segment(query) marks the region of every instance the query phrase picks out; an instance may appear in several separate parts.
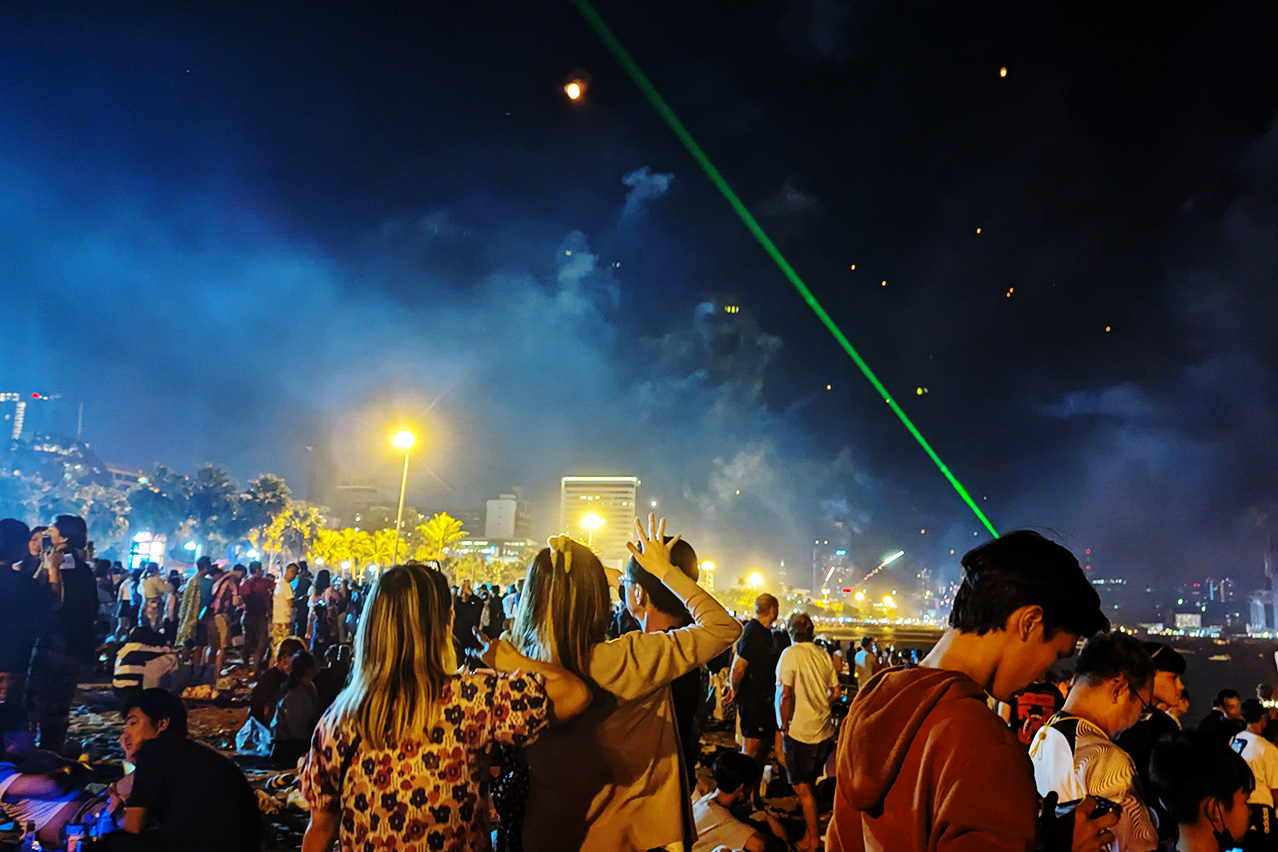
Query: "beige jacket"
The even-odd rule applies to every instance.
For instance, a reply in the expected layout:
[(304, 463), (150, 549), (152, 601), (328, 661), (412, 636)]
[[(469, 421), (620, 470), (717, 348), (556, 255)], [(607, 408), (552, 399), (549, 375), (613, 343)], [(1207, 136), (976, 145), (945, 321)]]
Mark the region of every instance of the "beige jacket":
[(702, 665), (732, 645), (743, 629), (710, 594), (678, 570), (669, 571), (664, 583), (682, 599), (695, 620), (693, 625), (665, 633), (632, 633), (593, 647), (589, 669), (594, 699), (587, 711), (561, 726), (546, 730), (527, 750), (530, 780), (523, 836), (524, 852), (643, 852), (683, 841), (689, 849), (695, 837), (690, 808), (692, 792), (686, 789), (669, 685), (674, 679)]

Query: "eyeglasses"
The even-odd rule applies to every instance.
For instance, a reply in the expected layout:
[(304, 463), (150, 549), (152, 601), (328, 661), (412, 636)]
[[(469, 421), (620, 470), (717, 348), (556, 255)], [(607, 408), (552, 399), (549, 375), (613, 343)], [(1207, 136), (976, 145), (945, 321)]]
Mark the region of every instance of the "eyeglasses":
[(1130, 688), (1132, 695), (1142, 704), (1141, 715), (1142, 718), (1148, 717), (1157, 709), (1153, 703), (1152, 686), (1150, 700), (1146, 700), (1135, 688)]

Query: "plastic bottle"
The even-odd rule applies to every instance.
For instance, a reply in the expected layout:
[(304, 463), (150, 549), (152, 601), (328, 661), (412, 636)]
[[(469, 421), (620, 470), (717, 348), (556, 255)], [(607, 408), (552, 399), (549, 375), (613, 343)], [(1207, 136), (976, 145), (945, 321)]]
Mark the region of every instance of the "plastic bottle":
[(41, 846), (38, 840), (34, 821), (27, 821), (21, 843), (19, 848), (21, 852), (39, 852)]

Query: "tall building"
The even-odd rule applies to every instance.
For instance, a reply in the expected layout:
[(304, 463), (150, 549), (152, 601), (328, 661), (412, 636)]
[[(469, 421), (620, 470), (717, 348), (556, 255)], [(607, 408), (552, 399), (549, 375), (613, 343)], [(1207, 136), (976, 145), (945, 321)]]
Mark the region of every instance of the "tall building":
[(632, 536), (640, 480), (634, 476), (564, 476), (561, 481), (560, 530), (590, 545), (605, 565), (621, 569), (630, 556), (625, 544)]
[(531, 538), (532, 526), (531, 504), (522, 498), (522, 489), (514, 487), (511, 493), (501, 495), (497, 498), (487, 500), (483, 534), (486, 539), (497, 541), (523, 540)]

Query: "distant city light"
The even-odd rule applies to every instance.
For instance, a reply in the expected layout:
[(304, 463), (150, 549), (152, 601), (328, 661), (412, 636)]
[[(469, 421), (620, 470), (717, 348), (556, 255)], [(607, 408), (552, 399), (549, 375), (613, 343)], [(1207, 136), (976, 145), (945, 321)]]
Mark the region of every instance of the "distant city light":
[(858, 602), (863, 602), (865, 598), (865, 593), (862, 591), (858, 591), (854, 596), (854, 600)]
[[(246, 555), (250, 559), (256, 559), (260, 558), (260, 553), (256, 550), (249, 550)], [(317, 564), (322, 564), (321, 560), (317, 559)]]
[(187, 551), (194, 551), (197, 546), (196, 542), (192, 541), (187, 541), (182, 547)]

